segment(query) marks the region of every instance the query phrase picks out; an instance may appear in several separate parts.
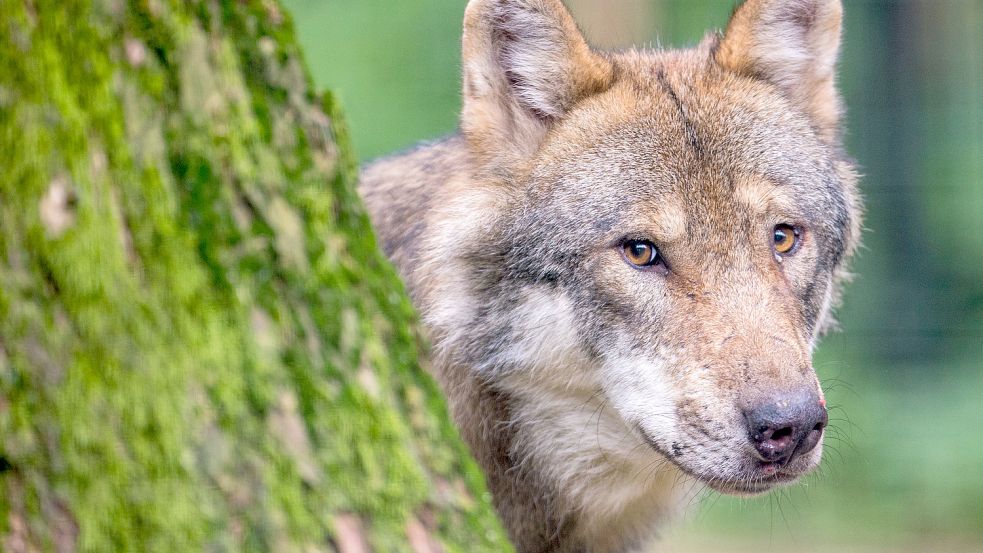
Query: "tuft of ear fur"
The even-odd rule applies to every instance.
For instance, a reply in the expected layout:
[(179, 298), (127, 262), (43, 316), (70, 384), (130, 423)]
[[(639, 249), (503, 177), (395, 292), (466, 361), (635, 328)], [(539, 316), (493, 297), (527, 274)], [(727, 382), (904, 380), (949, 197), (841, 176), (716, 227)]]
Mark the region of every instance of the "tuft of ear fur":
[(464, 86), (464, 105), (462, 113), (462, 129), (473, 149), (489, 161), (500, 160), (503, 165), (534, 153), (551, 124), (566, 115), (577, 102), (610, 86), (613, 71), (610, 62), (590, 49), (568, 11), (559, 0), (470, 0), (465, 15), (463, 44)]
[(835, 87), (836, 66), (840, 45), (843, 11), (841, 0), (747, 0), (736, 11), (715, 54), (716, 62), (726, 69), (744, 75), (765, 80), (781, 88), (791, 100), (802, 108), (810, 116), (825, 139), (831, 142), (837, 141), (841, 109), (841, 104)]

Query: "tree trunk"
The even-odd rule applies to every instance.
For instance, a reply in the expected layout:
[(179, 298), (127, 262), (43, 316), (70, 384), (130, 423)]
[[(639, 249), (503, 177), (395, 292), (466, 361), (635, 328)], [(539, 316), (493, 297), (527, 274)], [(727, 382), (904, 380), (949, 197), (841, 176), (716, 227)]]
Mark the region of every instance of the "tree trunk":
[(334, 102), (314, 94), (287, 16), (275, 0), (0, 0), (0, 549), (7, 552), (380, 551), (509, 551), (480, 474), (456, 435), (436, 388), (418, 366), (412, 311), (393, 271), (379, 252), (353, 187), (356, 169)]

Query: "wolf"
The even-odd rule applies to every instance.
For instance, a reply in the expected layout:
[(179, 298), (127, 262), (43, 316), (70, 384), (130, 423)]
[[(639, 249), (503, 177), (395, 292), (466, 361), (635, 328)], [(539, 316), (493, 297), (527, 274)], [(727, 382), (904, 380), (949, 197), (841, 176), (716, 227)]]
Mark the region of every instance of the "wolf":
[(367, 165), (359, 188), (383, 247), (405, 281), (431, 343), (430, 362), (461, 433), (484, 470), (496, 506), (518, 552), (596, 553), (642, 551), (660, 528), (705, 487), (727, 494), (754, 495), (794, 481), (818, 466), (828, 414), (810, 353), (828, 328), (860, 234), (862, 209), (855, 167), (842, 146), (842, 109), (835, 82), (842, 18), (841, 0), (745, 0), (725, 28), (690, 49), (601, 52), (590, 47), (561, 0), (471, 0), (466, 9), (463, 34), (463, 106), (458, 134)]

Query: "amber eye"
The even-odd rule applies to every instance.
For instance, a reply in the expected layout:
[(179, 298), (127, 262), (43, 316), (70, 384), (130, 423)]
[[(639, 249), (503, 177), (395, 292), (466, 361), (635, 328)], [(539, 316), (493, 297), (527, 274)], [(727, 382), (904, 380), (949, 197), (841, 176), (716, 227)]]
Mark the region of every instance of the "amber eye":
[(775, 226), (774, 235), (774, 247), (776, 252), (780, 254), (788, 254), (795, 250), (799, 240), (799, 232), (796, 228), (786, 224)]
[(622, 249), (624, 257), (628, 263), (637, 268), (641, 269), (659, 266), (663, 264), (662, 258), (657, 248), (652, 242), (643, 240), (629, 240), (622, 245)]

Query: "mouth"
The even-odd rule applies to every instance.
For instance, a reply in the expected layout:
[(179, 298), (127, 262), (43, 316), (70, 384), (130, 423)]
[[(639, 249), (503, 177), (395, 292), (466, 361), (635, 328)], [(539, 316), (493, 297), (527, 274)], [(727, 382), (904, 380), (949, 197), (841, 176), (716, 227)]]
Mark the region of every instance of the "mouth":
[(797, 480), (801, 475), (781, 471), (774, 463), (759, 463), (763, 466), (757, 471), (758, 475), (751, 475), (743, 479), (729, 480), (717, 478), (698, 478), (713, 490), (723, 494), (748, 497), (763, 494), (779, 486), (789, 484)]
[(698, 474), (683, 466), (678, 463), (674, 463), (681, 470), (704, 484), (711, 489), (719, 493), (741, 497), (751, 497), (767, 493), (777, 487), (793, 483), (804, 475), (799, 473), (783, 471), (778, 463), (771, 463), (759, 462), (756, 468), (737, 478), (706, 474)]

